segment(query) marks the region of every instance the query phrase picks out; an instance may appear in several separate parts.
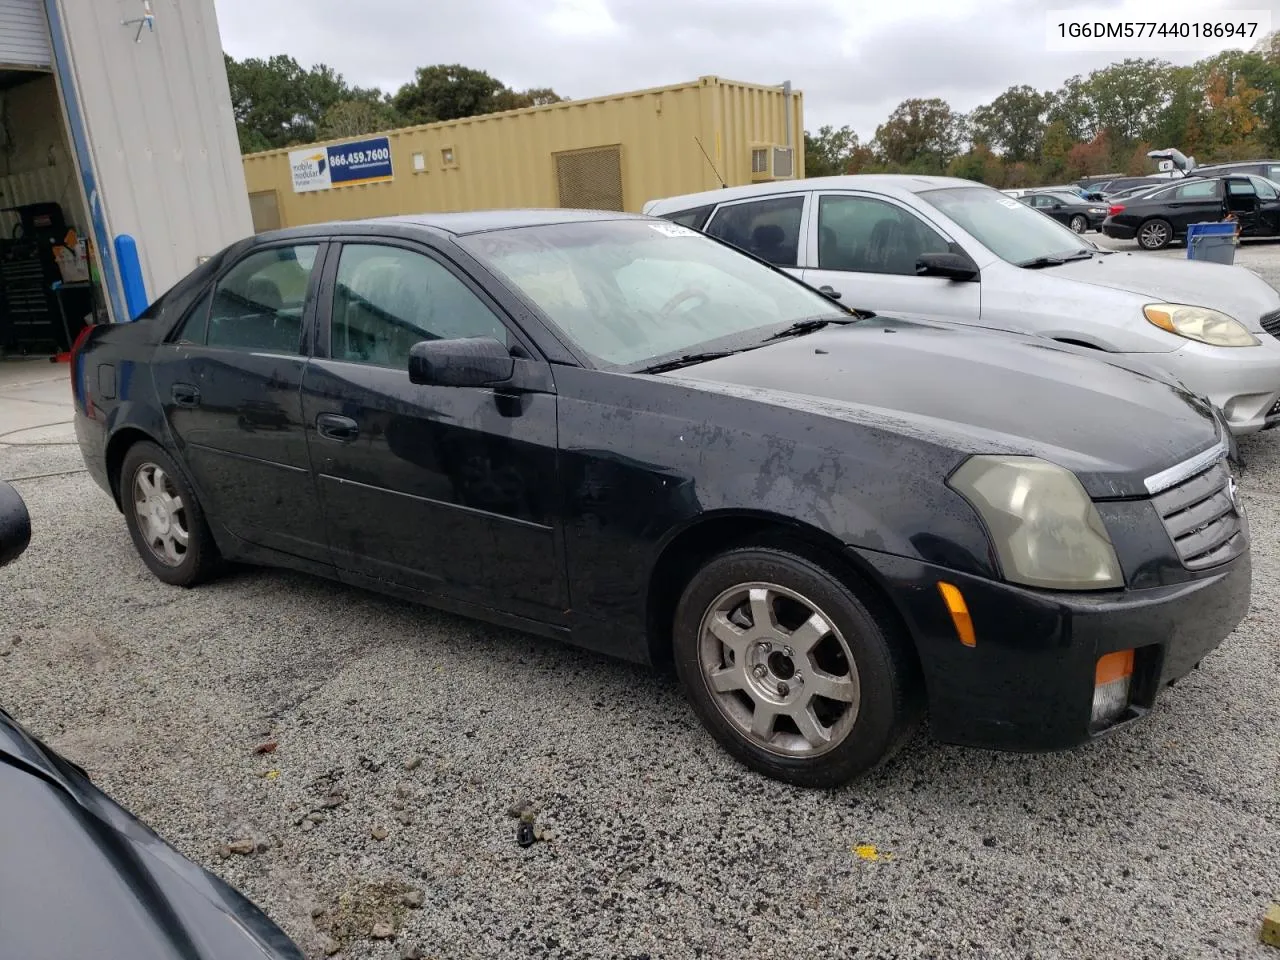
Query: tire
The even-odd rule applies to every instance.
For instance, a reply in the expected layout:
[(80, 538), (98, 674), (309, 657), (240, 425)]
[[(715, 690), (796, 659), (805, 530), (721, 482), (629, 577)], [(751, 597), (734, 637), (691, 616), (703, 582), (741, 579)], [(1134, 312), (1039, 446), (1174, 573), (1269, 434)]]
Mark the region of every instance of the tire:
[[(921, 719), (920, 683), (907, 638), (893, 616), (879, 609), (873, 598), (862, 599), (827, 567), (788, 548), (742, 547), (714, 557), (693, 576), (678, 604), (673, 625), (674, 660), (684, 690), (701, 722), (733, 757), (768, 777), (805, 787), (831, 788), (849, 782), (893, 756)], [(753, 609), (769, 622), (757, 633)], [(813, 643), (807, 654), (800, 647)]]
[(1166, 220), (1159, 218), (1153, 218), (1142, 223), (1136, 233), (1136, 238), (1140, 247), (1146, 250), (1158, 250), (1169, 246), (1173, 239), (1173, 230), (1171, 224)]
[(1070, 229), (1077, 234), (1083, 234), (1087, 232), (1088, 228), (1088, 220), (1082, 215), (1077, 215), (1072, 216), (1069, 222)]
[(141, 441), (129, 448), (123, 460), (118, 481), (122, 508), (131, 537), (142, 560), (155, 576), (163, 582), (179, 586), (192, 586), (213, 576), (220, 566), (221, 558), (208, 527), (202, 508), (180, 468), (168, 454), (153, 442)]

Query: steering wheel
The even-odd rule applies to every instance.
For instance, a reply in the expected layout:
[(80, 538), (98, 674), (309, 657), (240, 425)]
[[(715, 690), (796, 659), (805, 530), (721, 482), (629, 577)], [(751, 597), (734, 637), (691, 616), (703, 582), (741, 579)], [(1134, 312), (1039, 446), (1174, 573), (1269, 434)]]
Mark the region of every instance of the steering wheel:
[(660, 318), (669, 319), (677, 308), (687, 302), (695, 300), (705, 304), (710, 303), (710, 298), (705, 292), (695, 289), (690, 289), (676, 294), (667, 301), (659, 310)]

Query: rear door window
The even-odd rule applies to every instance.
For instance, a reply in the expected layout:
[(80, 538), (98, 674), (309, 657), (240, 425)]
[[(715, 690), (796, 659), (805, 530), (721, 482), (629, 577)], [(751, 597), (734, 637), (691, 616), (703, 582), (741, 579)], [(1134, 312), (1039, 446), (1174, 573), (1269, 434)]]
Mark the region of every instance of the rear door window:
[(233, 267), (217, 284), (214, 290), (208, 320), (206, 341), (209, 346), (243, 350), (297, 354), (301, 352), (301, 336), (306, 295), (319, 248), (316, 243), (268, 248), (251, 253)]
[(1215, 180), (1206, 180), (1185, 184), (1177, 187), (1174, 194), (1174, 199), (1208, 199), (1221, 195), (1221, 181)]
[(722, 206), (715, 214), (706, 229), (707, 233), (779, 267), (797, 267), (804, 205), (804, 195), (791, 195)]

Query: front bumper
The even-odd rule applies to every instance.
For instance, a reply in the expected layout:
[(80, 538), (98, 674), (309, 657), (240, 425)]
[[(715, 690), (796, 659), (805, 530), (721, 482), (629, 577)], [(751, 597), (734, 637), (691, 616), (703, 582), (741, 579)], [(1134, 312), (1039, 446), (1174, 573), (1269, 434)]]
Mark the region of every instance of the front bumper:
[[(1163, 687), (1187, 674), (1231, 633), (1248, 612), (1252, 571), (1248, 553), (1195, 579), (1174, 585), (1099, 594), (1061, 593), (1024, 588), (966, 575), (915, 560), (849, 547), (859, 561), (875, 570), (911, 630), (923, 669), (933, 736), (947, 743), (1012, 751), (1046, 751), (1070, 748), (1126, 725), (1149, 712)], [(1136, 648), (1130, 707), (1116, 722), (1102, 730), (1092, 728), (1091, 717), (1097, 660), (1105, 653)], [(976, 637), (975, 646), (963, 646), (936, 586), (940, 579), (959, 588), (968, 605)]]
[(1182, 381), (1191, 391), (1207, 398), (1223, 412), (1234, 435), (1250, 434), (1280, 423), (1280, 340), (1264, 332), (1254, 332), (1261, 342), (1258, 346), (1233, 348), (1215, 347), (1190, 341), (1177, 350), (1166, 354), (1142, 355), (1148, 362), (1156, 362)]

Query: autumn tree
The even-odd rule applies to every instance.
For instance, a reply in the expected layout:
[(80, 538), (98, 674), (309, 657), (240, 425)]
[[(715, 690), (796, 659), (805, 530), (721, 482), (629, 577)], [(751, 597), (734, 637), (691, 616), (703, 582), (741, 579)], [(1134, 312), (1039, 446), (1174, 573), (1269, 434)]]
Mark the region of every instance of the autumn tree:
[(856, 134), (849, 125), (837, 129), (827, 124), (819, 129), (816, 135), (805, 132), (805, 169), (808, 176), (823, 176), (840, 175), (846, 173), (860, 145)]
[(927, 99), (907, 99), (897, 107), (886, 122), (877, 128), (875, 138), (880, 153), (887, 162), (909, 170), (924, 172), (932, 171), (940, 172), (952, 158), (958, 154), (965, 128), (963, 116), (957, 113), (941, 98)]
[(970, 134), (975, 143), (985, 143), (1010, 161), (1017, 162), (1039, 159), (1045, 129), (1044, 116), (1052, 104), (1052, 95), (1040, 93), (1028, 85), (1011, 87), (988, 104), (975, 109), (970, 116)]
[(1087, 143), (1077, 143), (1068, 151), (1065, 173), (1067, 179), (1073, 180), (1083, 177), (1111, 172), (1112, 160), (1112, 146), (1108, 134), (1104, 131), (1099, 133)]
[(401, 86), (391, 99), (397, 112), (407, 124), (425, 124), (557, 102), (562, 98), (548, 88), (514, 91), (486, 72), (456, 64), (421, 67), (416, 70), (414, 80)]

